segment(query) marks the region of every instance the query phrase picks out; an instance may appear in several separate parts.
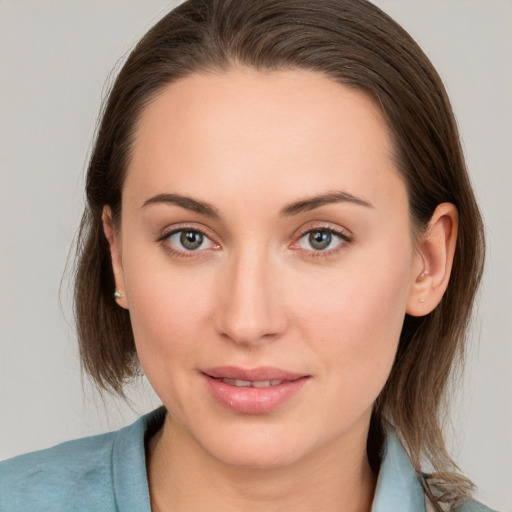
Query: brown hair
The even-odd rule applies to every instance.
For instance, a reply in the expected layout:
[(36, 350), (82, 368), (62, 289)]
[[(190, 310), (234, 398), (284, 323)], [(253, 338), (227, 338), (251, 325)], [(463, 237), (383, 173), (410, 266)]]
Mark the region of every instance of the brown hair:
[(117, 306), (113, 299), (114, 283), (108, 244), (103, 233), (101, 217), (104, 205), (111, 206), (116, 223), (120, 221), (121, 193), (136, 123), (142, 110), (166, 84), (196, 72), (228, 69), (239, 64), (263, 70), (293, 68), (317, 71), (342, 84), (365, 91), (380, 105), (394, 141), (396, 164), (408, 188), (412, 224), (418, 233), (425, 228), (436, 207), (443, 202), (455, 203), (459, 213), (459, 230), (452, 274), (445, 296), (433, 312), (421, 319), (406, 316), (394, 365), (390, 376), (374, 407), (368, 444), (370, 462), (378, 467), (384, 424), (391, 424), (401, 437), (417, 470), (425, 460), (434, 468), (431, 479), (441, 494), (436, 500), (455, 503), (468, 495), (471, 483), (454, 472), (455, 467), (444, 446), (441, 423), (450, 376), (463, 360), (467, 327), (482, 271), (484, 255), (484, 239), (482, 222), (466, 170), (455, 120), (442, 82), (427, 57), (407, 33), (376, 6), (365, 0), (188, 0), (161, 19), (138, 43), (121, 70), (111, 90), (102, 115), (87, 174), (87, 204), (79, 231), (75, 295), (75, 308), (82, 365), (100, 387), (123, 396), (123, 385), (140, 372), (128, 311)]

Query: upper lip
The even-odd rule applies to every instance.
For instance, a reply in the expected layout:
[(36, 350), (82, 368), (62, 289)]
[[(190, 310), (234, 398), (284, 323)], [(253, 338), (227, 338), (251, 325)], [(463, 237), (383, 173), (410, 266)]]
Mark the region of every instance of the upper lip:
[(271, 367), (260, 367), (249, 369), (232, 366), (224, 366), (220, 367), (209, 368), (202, 370), (202, 373), (217, 379), (234, 379), (250, 381), (267, 381), (271, 380), (292, 381), (306, 376), (308, 375), (287, 371), (279, 368)]

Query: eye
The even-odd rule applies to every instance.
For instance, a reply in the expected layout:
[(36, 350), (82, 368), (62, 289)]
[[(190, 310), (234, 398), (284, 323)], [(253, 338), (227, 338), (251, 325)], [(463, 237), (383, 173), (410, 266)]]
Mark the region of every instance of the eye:
[(350, 241), (349, 237), (340, 232), (338, 232), (332, 229), (322, 228), (310, 230), (300, 237), (298, 241), (298, 246), (303, 249), (319, 252), (327, 252), (336, 248), (346, 242)]
[(172, 249), (172, 250), (180, 252), (192, 252), (219, 247), (203, 233), (200, 231), (192, 229), (182, 229), (172, 232), (164, 237), (168, 242)]

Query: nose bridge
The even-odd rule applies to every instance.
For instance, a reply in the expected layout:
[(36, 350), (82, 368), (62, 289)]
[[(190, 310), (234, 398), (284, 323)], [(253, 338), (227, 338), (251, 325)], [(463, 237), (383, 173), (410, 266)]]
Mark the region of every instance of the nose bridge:
[(218, 304), (218, 327), (221, 334), (228, 337), (236, 343), (249, 344), (276, 337), (281, 333), (284, 327), (284, 313), (279, 302), (279, 297), (276, 293), (276, 268), (272, 263), (271, 258), (265, 250), (253, 246), (244, 248), (231, 255), (227, 260), (223, 280), (219, 288), (221, 292)]

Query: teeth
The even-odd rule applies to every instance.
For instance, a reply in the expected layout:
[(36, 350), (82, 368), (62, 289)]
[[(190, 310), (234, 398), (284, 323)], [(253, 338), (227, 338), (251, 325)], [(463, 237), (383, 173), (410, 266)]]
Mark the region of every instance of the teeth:
[(271, 383), (270, 381), (256, 381), (252, 383), (252, 386), (255, 387), (259, 388), (268, 387), (272, 384)]
[(224, 383), (238, 387), (251, 387), (262, 388), (266, 387), (275, 386), (280, 384), (284, 381), (278, 380), (256, 381), (252, 381), (236, 379), (231, 379), (225, 378), (220, 380)]
[(275, 386), (280, 384), (283, 382), (280, 380), (270, 380), (266, 381), (256, 381), (252, 382), (252, 386), (255, 387), (264, 387)]

